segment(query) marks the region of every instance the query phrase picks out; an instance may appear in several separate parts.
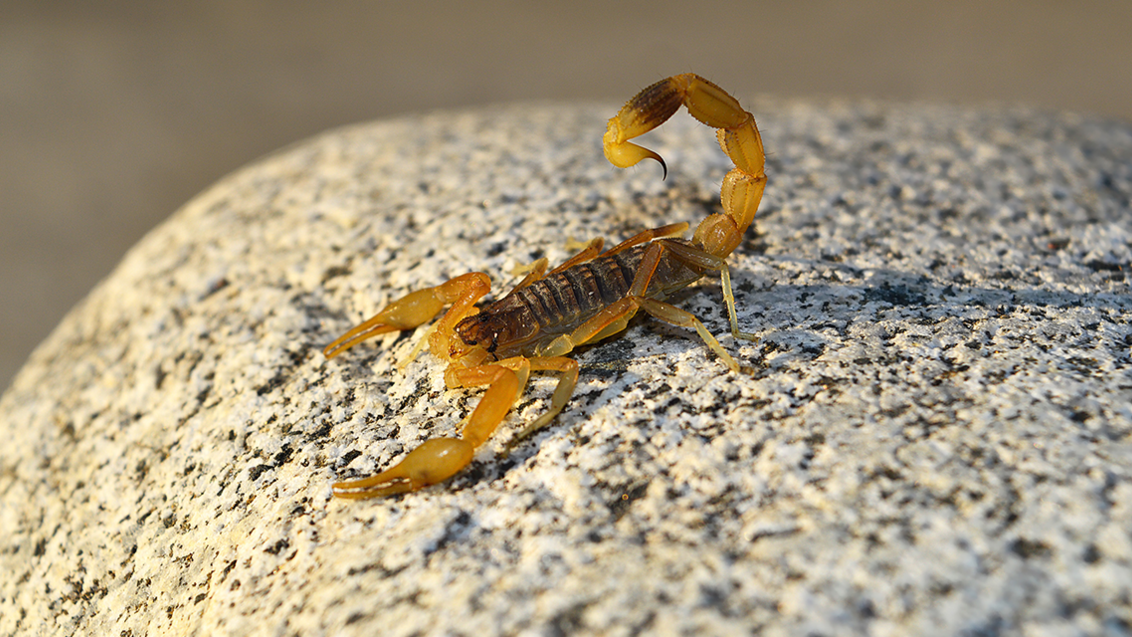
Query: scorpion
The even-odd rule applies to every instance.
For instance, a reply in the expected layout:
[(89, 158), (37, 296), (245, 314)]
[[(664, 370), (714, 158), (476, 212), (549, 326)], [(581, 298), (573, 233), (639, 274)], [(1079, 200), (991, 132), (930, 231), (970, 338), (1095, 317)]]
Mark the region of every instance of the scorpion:
[(685, 222), (646, 230), (603, 252), (600, 237), (550, 272), (546, 258), (539, 259), (511, 293), (481, 308), (476, 305), (491, 289), (490, 278), (482, 272), (471, 272), (402, 297), (326, 346), (323, 352), (328, 360), (368, 338), (389, 332), (415, 329), (450, 307), (408, 356), (410, 361), (427, 342), (431, 352), (449, 363), (444, 376), (448, 389), (486, 386), (485, 394), (465, 422), (460, 436), (429, 439), (408, 453), (399, 463), (374, 476), (332, 484), (333, 496), (354, 499), (378, 497), (414, 491), (446, 480), (466, 467), (516, 403), (532, 372), (552, 372), (560, 375), (547, 410), (513, 438), (508, 449), (548, 423), (564, 409), (578, 382), (579, 364), (565, 355), (578, 347), (621, 333), (638, 310), (675, 326), (692, 328), (733, 373), (741, 368), (695, 315), (665, 302), (667, 296), (702, 278), (708, 271), (719, 271), (733, 337), (754, 341), (754, 335), (739, 331), (727, 260), (752, 223), (766, 184), (764, 147), (754, 119), (732, 95), (697, 74), (686, 73), (655, 82), (630, 99), (608, 123), (602, 142), (605, 156), (615, 167), (628, 168), (648, 158), (658, 162), (667, 176), (667, 166), (659, 154), (629, 141), (665, 123), (683, 104), (693, 118), (716, 129), (720, 147), (736, 166), (721, 181), (721, 211), (702, 219), (690, 240), (681, 238), (690, 226)]

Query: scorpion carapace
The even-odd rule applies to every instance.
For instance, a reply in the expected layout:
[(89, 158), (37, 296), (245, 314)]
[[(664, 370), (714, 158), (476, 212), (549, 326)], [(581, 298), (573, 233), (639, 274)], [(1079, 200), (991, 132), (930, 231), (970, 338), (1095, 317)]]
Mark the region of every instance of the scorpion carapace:
[(392, 303), (324, 348), (329, 359), (371, 336), (419, 327), (450, 306), (426, 339), (433, 354), (450, 362), (444, 377), (448, 388), (487, 386), (485, 394), (464, 425), (459, 438), (430, 439), (409, 453), (400, 463), (372, 477), (333, 484), (333, 495), (344, 498), (370, 498), (412, 491), (446, 480), (469, 464), (476, 450), (490, 437), (517, 400), (532, 372), (555, 372), (561, 375), (547, 410), (512, 440), (513, 445), (552, 420), (565, 407), (578, 381), (578, 362), (564, 356), (577, 347), (619, 333), (639, 310), (674, 325), (694, 328), (712, 351), (735, 373), (741, 368), (695, 316), (664, 301), (667, 295), (701, 278), (708, 271), (720, 271), (733, 337), (754, 339), (738, 330), (726, 258), (735, 250), (756, 213), (766, 181), (762, 141), (752, 115), (724, 90), (696, 74), (679, 74), (641, 90), (610, 120), (602, 142), (606, 158), (617, 167), (629, 167), (645, 159), (655, 159), (668, 171), (660, 155), (628, 141), (657, 127), (684, 105), (695, 119), (718, 130), (719, 144), (735, 165), (721, 183), (722, 212), (710, 215), (698, 225), (691, 240), (680, 239), (690, 225), (680, 223), (647, 230), (604, 252), (601, 238), (550, 272), (545, 258), (536, 262), (527, 276), (506, 296), (479, 309), (475, 304), (490, 291), (489, 277), (482, 273), (468, 273), (433, 287), (414, 292)]

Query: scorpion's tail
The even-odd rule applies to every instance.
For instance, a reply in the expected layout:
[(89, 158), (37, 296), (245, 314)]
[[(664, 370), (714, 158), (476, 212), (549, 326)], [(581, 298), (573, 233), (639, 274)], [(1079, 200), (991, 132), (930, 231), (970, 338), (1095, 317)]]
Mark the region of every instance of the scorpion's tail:
[(655, 159), (668, 171), (663, 159), (655, 152), (628, 141), (661, 125), (683, 104), (692, 116), (703, 123), (717, 129), (720, 146), (737, 166), (724, 177), (721, 190), (721, 201), (724, 213), (711, 215), (700, 223), (694, 234), (694, 242), (706, 252), (722, 258), (728, 256), (741, 242), (743, 234), (752, 223), (760, 202), (766, 181), (764, 169), (765, 159), (761, 137), (752, 114), (744, 110), (736, 99), (715, 84), (695, 74), (688, 73), (671, 77), (647, 87), (630, 100), (609, 122), (602, 142), (606, 158), (616, 166), (626, 168), (646, 159)]

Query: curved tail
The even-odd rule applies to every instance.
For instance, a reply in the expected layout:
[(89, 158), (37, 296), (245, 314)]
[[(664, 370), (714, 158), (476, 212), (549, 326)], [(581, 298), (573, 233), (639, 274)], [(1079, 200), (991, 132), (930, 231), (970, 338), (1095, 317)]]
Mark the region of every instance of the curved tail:
[(713, 214), (702, 221), (696, 229), (693, 241), (706, 252), (721, 258), (728, 256), (741, 242), (743, 234), (752, 223), (760, 202), (766, 182), (764, 169), (765, 157), (761, 138), (752, 114), (744, 110), (736, 99), (715, 84), (693, 73), (687, 73), (667, 78), (644, 89), (626, 103), (615, 117), (610, 119), (603, 140), (605, 157), (614, 165), (623, 168), (632, 166), (645, 159), (655, 159), (667, 171), (666, 164), (657, 153), (628, 141), (661, 125), (683, 104), (695, 119), (718, 130), (717, 134), (721, 148), (736, 165), (724, 178), (721, 190), (721, 201), (724, 213)]

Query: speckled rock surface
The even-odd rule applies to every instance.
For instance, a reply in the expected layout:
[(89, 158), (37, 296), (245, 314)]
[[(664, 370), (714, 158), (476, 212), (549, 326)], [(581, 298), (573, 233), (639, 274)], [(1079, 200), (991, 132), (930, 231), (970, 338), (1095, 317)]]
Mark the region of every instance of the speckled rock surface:
[(677, 302), (701, 317), (753, 374), (732, 375), (691, 332), (643, 319), (617, 340), (582, 351), (579, 390), (562, 416), (505, 460), (496, 455), (516, 427), (544, 410), (553, 381), (541, 377), (469, 469), (447, 484), (385, 501), (345, 502), (330, 498), (331, 481), (371, 473), (429, 437), (451, 433), (480, 394), (445, 390), (437, 359), (423, 354), (402, 373), (395, 368), (422, 333), (385, 337), (329, 362), (318, 352), (330, 339), (400, 294), (473, 269), (512, 284), (511, 268), (543, 255), (562, 260), (567, 238), (625, 237), (645, 227), (701, 218), (717, 207), (717, 184), (728, 167), (710, 132), (681, 114), (651, 140), (672, 168), (666, 183), (654, 165), (618, 172), (601, 158), (599, 138), (617, 105), (511, 107), (413, 117), (332, 132), (261, 160), (203, 193), (146, 238), (37, 351), (0, 402), (5, 443), (0, 451), (0, 635), (635, 634), (1128, 634), (1132, 629), (1132, 293), (1132, 129), (1127, 125), (1035, 111), (745, 99), (764, 131), (770, 179), (758, 224), (731, 259), (742, 326), (762, 337), (758, 344), (732, 340), (714, 280), (690, 288)]

